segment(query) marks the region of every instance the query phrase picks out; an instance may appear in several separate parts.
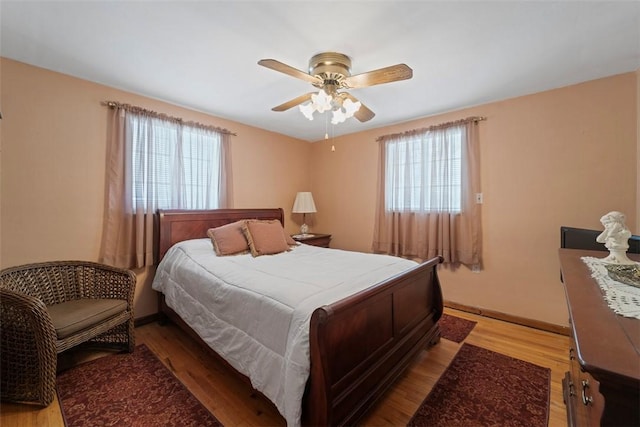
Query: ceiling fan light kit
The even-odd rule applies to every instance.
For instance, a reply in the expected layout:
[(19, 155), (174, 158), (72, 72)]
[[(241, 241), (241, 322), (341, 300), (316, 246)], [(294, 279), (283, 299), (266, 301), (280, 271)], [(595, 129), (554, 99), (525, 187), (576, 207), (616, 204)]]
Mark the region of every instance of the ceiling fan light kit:
[(263, 59), (257, 62), (260, 65), (309, 82), (320, 91), (307, 93), (273, 108), (273, 111), (284, 111), (299, 105), (299, 109), (306, 118), (312, 121), (314, 112), (324, 113), (331, 110), (333, 114), (331, 124), (338, 124), (353, 116), (361, 122), (366, 122), (374, 117), (375, 113), (346, 91), (345, 89), (360, 88), (412, 78), (412, 69), (404, 64), (400, 64), (351, 76), (351, 59), (346, 55), (335, 52), (324, 52), (313, 56), (309, 62), (309, 72), (307, 73), (273, 59)]
[(351, 118), (360, 108), (362, 104), (358, 101), (354, 102), (350, 99), (344, 99), (338, 94), (332, 95), (327, 93), (324, 89), (320, 89), (319, 92), (311, 95), (311, 101), (304, 104), (299, 105), (299, 109), (308, 120), (313, 120), (313, 112), (323, 113), (330, 110), (333, 113), (331, 123), (335, 125), (344, 122), (347, 118)]

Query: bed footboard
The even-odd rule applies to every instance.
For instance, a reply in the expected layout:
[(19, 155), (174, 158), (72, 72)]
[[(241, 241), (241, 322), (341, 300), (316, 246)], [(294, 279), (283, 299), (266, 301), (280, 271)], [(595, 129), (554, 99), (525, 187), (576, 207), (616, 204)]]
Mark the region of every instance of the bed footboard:
[(404, 273), (341, 301), (316, 309), (312, 315), (310, 330), (311, 377), (304, 401), (303, 424), (317, 426), (354, 425), (408, 366), (417, 355), (428, 346), (438, 342), (440, 333), (437, 321), (443, 313), (443, 302), (436, 267), (443, 259), (436, 257)]

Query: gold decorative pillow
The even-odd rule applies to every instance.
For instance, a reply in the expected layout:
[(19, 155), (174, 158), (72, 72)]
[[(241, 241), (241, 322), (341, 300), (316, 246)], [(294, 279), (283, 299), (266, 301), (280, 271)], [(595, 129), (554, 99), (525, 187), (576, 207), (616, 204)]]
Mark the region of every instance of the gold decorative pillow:
[(243, 230), (251, 252), (254, 257), (265, 255), (277, 254), (289, 250), (289, 244), (287, 241), (285, 232), (280, 221), (276, 220), (263, 221), (261, 220), (246, 220), (243, 226)]
[(249, 246), (243, 231), (243, 226), (246, 220), (241, 220), (218, 227), (209, 229), (207, 233), (213, 244), (214, 249), (217, 255), (220, 256), (244, 253), (249, 252)]

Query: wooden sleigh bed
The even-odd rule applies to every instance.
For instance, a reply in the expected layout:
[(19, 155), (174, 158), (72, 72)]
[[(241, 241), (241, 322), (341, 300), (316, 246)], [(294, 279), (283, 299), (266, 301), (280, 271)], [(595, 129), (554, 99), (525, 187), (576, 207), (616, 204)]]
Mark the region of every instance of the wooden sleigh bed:
[[(443, 311), (442, 295), (436, 269), (441, 259), (435, 258), (332, 304), (319, 307), (311, 315), (309, 337), (311, 370), (303, 398), (302, 424), (315, 426), (354, 425), (401, 374), (421, 351), (439, 341), (440, 335), (438, 321)], [(172, 245), (181, 241), (206, 237), (208, 229), (244, 219), (278, 220), (284, 224), (284, 213), (281, 208), (269, 209), (226, 209), (202, 211), (167, 210), (159, 212), (159, 258), (163, 257)], [(207, 346), (164, 301), (164, 296), (160, 293), (160, 311), (200, 342)]]

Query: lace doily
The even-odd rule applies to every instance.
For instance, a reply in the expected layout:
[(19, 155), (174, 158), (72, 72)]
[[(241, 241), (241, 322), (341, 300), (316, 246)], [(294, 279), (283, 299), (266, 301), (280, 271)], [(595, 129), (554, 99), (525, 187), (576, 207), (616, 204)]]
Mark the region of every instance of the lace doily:
[(604, 293), (604, 297), (610, 307), (615, 313), (625, 317), (630, 317), (640, 319), (640, 289), (614, 280), (609, 275), (604, 262), (600, 259), (592, 257), (582, 257), (583, 262), (588, 266), (591, 271), (592, 275)]

